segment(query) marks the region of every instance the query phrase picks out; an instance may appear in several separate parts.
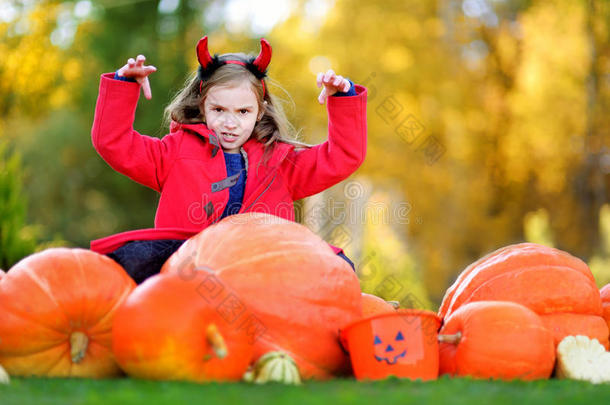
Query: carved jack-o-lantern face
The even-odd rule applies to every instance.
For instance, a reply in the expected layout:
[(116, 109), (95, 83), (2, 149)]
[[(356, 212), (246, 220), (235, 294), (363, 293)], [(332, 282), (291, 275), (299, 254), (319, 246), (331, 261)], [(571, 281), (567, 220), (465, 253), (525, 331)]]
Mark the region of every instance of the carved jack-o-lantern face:
[(396, 330), (390, 334), (389, 333), (381, 335), (376, 334), (374, 337), (374, 355), (376, 360), (380, 362), (384, 361), (388, 364), (395, 364), (399, 358), (404, 357), (407, 353), (407, 346), (402, 330)]

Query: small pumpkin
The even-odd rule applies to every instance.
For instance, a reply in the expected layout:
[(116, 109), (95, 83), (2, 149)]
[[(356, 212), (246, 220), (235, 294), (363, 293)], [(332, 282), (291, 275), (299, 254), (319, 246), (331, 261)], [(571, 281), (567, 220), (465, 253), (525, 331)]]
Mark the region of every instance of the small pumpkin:
[(544, 322), (554, 334), (554, 341), (556, 346), (565, 336), (581, 334), (596, 338), (608, 348), (608, 328), (604, 326), (600, 294), (590, 269), (583, 261), (564, 251), (532, 243), (522, 243), (502, 248), (480, 259), (469, 266), (459, 275), (455, 283), (447, 290), (439, 311), (440, 317), (447, 317), (466, 303), (485, 300), (512, 301), (525, 305), (541, 316)]
[(395, 312), (397, 308), (393, 304), (392, 302), (388, 302), (377, 296), (363, 292), (361, 293), (362, 305), (362, 316), (367, 317), (379, 314), (386, 313), (390, 313)]
[(262, 384), (272, 382), (276, 382), (291, 385), (301, 385), (301, 381), (299, 371), (295, 361), (286, 353), (279, 351), (276, 351), (267, 353), (259, 358), (254, 365), (243, 375), (243, 380), (247, 382), (253, 382), (258, 384)]
[(602, 315), (609, 328), (610, 328), (610, 284), (608, 284), (601, 288), (600, 293), (601, 298), (602, 302)]
[(571, 379), (587, 381), (594, 383), (610, 382), (610, 355), (598, 341), (585, 336), (577, 335), (579, 336), (567, 336), (561, 341), (557, 348), (557, 359), (556, 376), (561, 379)]
[(288, 353), (296, 362), (303, 378), (327, 379), (337, 375), (347, 374), (350, 369), (349, 359), (340, 346), (338, 332), (342, 327), (362, 316), (361, 293), (358, 278), (346, 261), (336, 255), (327, 243), (303, 225), (267, 214), (257, 213), (247, 213), (230, 216), (207, 228), (184, 243), (163, 266), (162, 273), (178, 273), (186, 276), (201, 271), (209, 271), (216, 275), (219, 288), (226, 286), (238, 295), (247, 311), (259, 324), (251, 329), (255, 335), (254, 360), (271, 351), (282, 351)]
[(136, 285), (119, 264), (109, 258), (85, 249), (51, 248), (32, 255), (15, 264), (0, 282), (0, 362), (9, 374), (18, 376), (80, 377), (97, 378), (114, 376), (122, 374), (111, 352), (111, 325), (116, 310)]
[(134, 377), (161, 380), (182, 380), (198, 382), (219, 381), (239, 381), (251, 362), (253, 353), (253, 342), (248, 340), (246, 329), (238, 320), (230, 320), (231, 313), (239, 298), (226, 287), (217, 293), (218, 301), (227, 304), (226, 308), (210, 302), (204, 293), (210, 281), (207, 273), (199, 272), (187, 277), (177, 273), (153, 276), (137, 287), (117, 311), (114, 321), (112, 337), (113, 349), (118, 363), (127, 374)]
[(8, 374), (0, 364), (0, 384), (4, 384), (6, 385), (10, 384), (10, 378)]
[(449, 374), (455, 376), (470, 376), (476, 378), (517, 379), (530, 380), (550, 377), (553, 370), (555, 359), (555, 349), (551, 333), (546, 329), (538, 315), (524, 306), (513, 302), (493, 301), (480, 301), (463, 305), (448, 317), (439, 333), (440, 374)]

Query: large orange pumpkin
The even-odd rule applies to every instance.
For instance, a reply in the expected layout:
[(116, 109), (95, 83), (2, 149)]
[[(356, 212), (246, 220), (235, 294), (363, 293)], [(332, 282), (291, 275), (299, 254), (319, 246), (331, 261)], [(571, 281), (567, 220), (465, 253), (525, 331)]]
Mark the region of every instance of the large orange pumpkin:
[(248, 213), (228, 217), (185, 242), (163, 267), (162, 272), (176, 272), (188, 277), (192, 272), (207, 268), (214, 272), (220, 285), (225, 285), (235, 291), (242, 301), (244, 308), (256, 318), (260, 324), (258, 329), (252, 329), (256, 335), (254, 360), (270, 351), (283, 351), (288, 353), (296, 362), (303, 377), (325, 379), (337, 374), (347, 373), (350, 369), (349, 360), (339, 344), (338, 330), (361, 316), (361, 295), (358, 278), (346, 261), (335, 255), (327, 243), (302, 225), (273, 216), (259, 213)]
[(114, 314), (118, 306), (134, 288), (135, 284), (122, 267), (107, 257), (85, 249), (52, 248), (32, 255), (15, 264), (0, 282), (0, 362), (11, 375), (24, 376), (31, 375), (61, 377), (108, 377), (122, 374), (111, 351), (111, 327)]
[(383, 313), (391, 313), (396, 311), (396, 308), (390, 303), (377, 296), (363, 292), (361, 295), (362, 297), (362, 316), (367, 317)]
[(567, 335), (585, 335), (596, 339), (608, 348), (608, 328), (602, 317), (602, 308), (600, 294), (590, 269), (583, 261), (561, 250), (531, 243), (523, 243), (505, 247), (486, 256), (467, 267), (445, 294), (438, 314), (442, 317), (447, 317), (466, 303), (485, 300), (511, 301), (523, 304), (540, 315), (544, 323), (554, 335), (556, 345)]
[(555, 363), (555, 349), (552, 335), (545, 327), (537, 314), (522, 305), (511, 302), (495, 301), (480, 301), (463, 305), (448, 317), (439, 333), (440, 374), (448, 374), (456, 376), (468, 376), (479, 378), (517, 379), (530, 380), (550, 377)]
[(240, 380), (250, 364), (253, 353), (253, 341), (249, 340), (248, 329), (244, 324), (247, 319), (247, 314), (240, 319), (232, 319), (234, 306), (240, 298), (227, 288), (214, 292), (214, 298), (226, 304), (219, 306), (205, 296), (210, 286), (217, 286), (214, 276), (204, 272), (197, 272), (186, 277), (177, 273), (156, 275), (137, 287), (116, 312), (113, 327), (113, 349), (118, 363), (125, 372), (133, 377), (166, 380), (185, 380), (199, 382)]
[(606, 284), (600, 291), (600, 295), (602, 300), (602, 305), (603, 317), (605, 320), (609, 328), (610, 328), (610, 284)]

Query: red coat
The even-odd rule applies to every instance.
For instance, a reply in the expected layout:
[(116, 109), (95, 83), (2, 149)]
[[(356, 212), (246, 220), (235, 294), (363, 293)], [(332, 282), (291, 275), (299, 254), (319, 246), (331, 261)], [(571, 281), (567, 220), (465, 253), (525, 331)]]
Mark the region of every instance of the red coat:
[[(225, 159), (215, 134), (203, 124), (182, 124), (172, 123), (169, 134), (160, 139), (139, 134), (132, 127), (141, 87), (137, 83), (114, 80), (112, 74), (103, 74), (101, 80), (92, 131), (92, 141), (96, 150), (110, 166), (134, 180), (161, 193), (155, 217), (155, 228), (124, 232), (91, 242), (91, 249), (103, 254), (111, 252), (131, 240), (186, 239), (218, 221), (228, 201), (231, 182), (227, 178)], [(328, 141), (308, 149), (295, 150), (294, 146), (284, 143), (277, 143), (266, 165), (262, 164), (264, 148), (260, 142), (250, 138), (243, 146), (247, 156), (247, 176), (242, 206), (239, 212), (264, 212), (294, 221), (294, 201), (320, 192), (345, 179), (362, 164), (366, 151), (366, 88), (356, 85), (357, 96), (329, 97), (327, 103), (329, 130)], [(342, 249), (333, 247), (336, 253)]]

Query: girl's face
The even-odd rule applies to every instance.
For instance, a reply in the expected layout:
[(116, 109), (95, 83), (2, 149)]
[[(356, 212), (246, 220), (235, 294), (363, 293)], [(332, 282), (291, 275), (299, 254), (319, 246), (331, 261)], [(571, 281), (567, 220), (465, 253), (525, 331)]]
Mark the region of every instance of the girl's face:
[(230, 153), (239, 153), (239, 149), (249, 138), (257, 121), (259, 111), (257, 98), (251, 87), (250, 82), (243, 81), (234, 85), (220, 86), (214, 86), (208, 90), (203, 105), (203, 110), (207, 126), (215, 132), (224, 151)]

